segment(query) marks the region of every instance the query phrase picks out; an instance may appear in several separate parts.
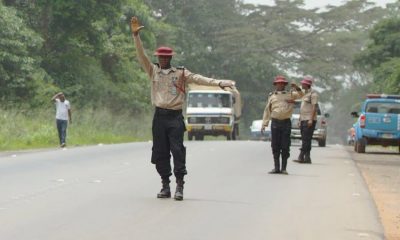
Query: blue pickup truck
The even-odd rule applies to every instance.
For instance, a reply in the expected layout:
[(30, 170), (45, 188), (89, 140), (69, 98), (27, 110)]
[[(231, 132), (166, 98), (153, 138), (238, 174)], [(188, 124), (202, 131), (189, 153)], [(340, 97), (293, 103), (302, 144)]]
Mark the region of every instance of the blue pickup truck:
[(352, 112), (352, 116), (359, 118), (353, 126), (355, 130), (355, 139), (354, 150), (358, 153), (364, 153), (367, 145), (397, 146), (400, 153), (400, 95), (369, 94), (368, 93), (366, 100), (362, 103), (360, 115), (356, 112)]

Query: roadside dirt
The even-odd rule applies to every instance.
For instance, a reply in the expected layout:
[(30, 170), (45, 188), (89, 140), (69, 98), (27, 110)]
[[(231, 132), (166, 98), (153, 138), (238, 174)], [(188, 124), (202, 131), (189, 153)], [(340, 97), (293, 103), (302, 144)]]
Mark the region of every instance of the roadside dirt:
[(360, 170), (365, 180), (372, 195), (378, 210), (385, 233), (386, 240), (400, 240), (400, 155), (398, 152), (398, 148), (368, 147), (367, 146), (366, 153), (360, 154), (354, 152), (353, 147), (349, 146), (347, 149)]

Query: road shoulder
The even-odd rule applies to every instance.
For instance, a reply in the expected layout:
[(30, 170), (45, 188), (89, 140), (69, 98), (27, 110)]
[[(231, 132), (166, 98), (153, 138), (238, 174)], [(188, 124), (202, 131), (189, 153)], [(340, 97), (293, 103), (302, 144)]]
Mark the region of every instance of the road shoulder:
[(376, 147), (371, 147), (366, 153), (360, 154), (353, 151), (353, 147), (345, 147), (355, 162), (361, 173), (365, 181), (377, 207), (382, 224), (385, 232), (385, 236), (387, 240), (400, 240), (400, 160), (400, 156), (395, 150)]

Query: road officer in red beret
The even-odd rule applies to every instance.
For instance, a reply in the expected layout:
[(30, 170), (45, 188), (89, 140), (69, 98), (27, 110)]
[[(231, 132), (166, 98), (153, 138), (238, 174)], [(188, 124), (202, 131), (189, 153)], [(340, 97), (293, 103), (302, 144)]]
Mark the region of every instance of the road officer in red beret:
[(317, 118), (317, 114), (318, 94), (312, 87), (313, 80), (311, 76), (307, 76), (301, 81), (302, 87), (305, 91), (305, 95), (302, 98), (300, 109), (300, 127), (302, 143), (298, 159), (293, 161), (300, 163), (306, 163), (310, 164), (312, 163), (310, 155), (312, 144), (312, 139), (314, 131), (316, 126)]
[[(291, 131), (291, 119), (294, 103), (295, 100), (300, 98), (304, 95), (300, 88), (295, 83), (291, 83), (292, 90), (286, 91), (285, 89), (288, 82), (284, 76), (276, 76), (273, 83), (275, 87), (275, 91), (269, 93), (269, 95), (263, 116), (263, 123), (261, 131), (263, 132), (271, 120), (271, 144), (274, 161), (274, 168), (268, 173), (273, 174), (288, 174), (287, 169), (287, 160), (290, 155), (290, 149), (291, 141), (290, 137)], [(282, 160), (282, 165), (280, 165), (280, 156)]]
[(234, 81), (228, 80), (219, 80), (205, 77), (201, 75), (193, 73), (184, 68), (171, 67), (171, 60), (174, 53), (172, 49), (164, 46), (159, 48), (155, 51), (154, 55), (158, 57), (158, 64), (153, 64), (145, 54), (140, 37), (139, 32), (143, 28), (136, 17), (132, 17), (130, 24), (133, 38), (135, 43), (138, 60), (151, 81), (151, 99), (152, 103), (155, 107), (155, 112), (152, 125), (153, 142), (151, 162), (155, 165), (157, 171), (161, 177), (162, 181), (162, 188), (156, 197), (161, 198), (170, 198), (171, 194), (169, 185), (172, 172), (170, 161), (172, 152), (174, 164), (173, 172), (176, 178), (177, 187), (174, 198), (177, 200), (183, 200), (183, 195), (184, 177), (187, 173), (186, 166), (186, 149), (183, 142), (185, 127), (182, 114), (182, 110), (185, 98), (186, 90), (186, 86), (190, 83), (194, 83), (199, 85), (218, 86), (222, 88), (234, 86)]

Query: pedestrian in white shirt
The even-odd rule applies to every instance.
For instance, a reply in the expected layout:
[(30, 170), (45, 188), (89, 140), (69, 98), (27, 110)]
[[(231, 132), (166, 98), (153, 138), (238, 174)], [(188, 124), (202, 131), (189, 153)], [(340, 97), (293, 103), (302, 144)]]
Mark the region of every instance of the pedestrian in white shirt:
[(54, 101), (56, 106), (56, 124), (58, 132), (60, 147), (64, 148), (66, 145), (66, 139), (68, 123), (72, 123), (72, 119), (70, 103), (65, 97), (63, 93), (61, 92), (58, 93), (52, 97), (52, 101)]

